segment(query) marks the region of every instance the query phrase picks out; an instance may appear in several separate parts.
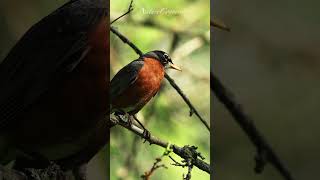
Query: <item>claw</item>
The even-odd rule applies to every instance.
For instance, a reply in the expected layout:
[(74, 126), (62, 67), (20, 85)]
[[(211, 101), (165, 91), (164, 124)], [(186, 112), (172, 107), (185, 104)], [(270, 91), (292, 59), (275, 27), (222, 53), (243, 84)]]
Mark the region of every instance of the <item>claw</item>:
[(149, 132), (147, 129), (144, 129), (143, 134), (143, 138), (145, 139), (143, 143), (144, 143), (149, 140), (150, 140), (151, 136), (150, 130)]
[(128, 123), (128, 127), (131, 127), (133, 123), (133, 121), (132, 117), (128, 114), (127, 118), (128, 122), (126, 123)]
[(149, 140), (150, 140), (151, 134), (143, 125), (137, 118), (135, 115), (132, 116), (137, 123), (138, 121), (138, 124), (142, 127), (143, 131), (143, 137), (141, 138), (144, 138), (144, 140), (145, 138), (144, 143)]

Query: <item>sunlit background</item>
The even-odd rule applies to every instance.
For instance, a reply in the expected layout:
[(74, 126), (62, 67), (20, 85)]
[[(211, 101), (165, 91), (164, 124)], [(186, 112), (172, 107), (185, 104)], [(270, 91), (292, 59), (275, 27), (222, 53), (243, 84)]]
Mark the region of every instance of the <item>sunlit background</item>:
[[(246, 112), (252, 116), (255, 124), (263, 133), (296, 179), (319, 179), (318, 173), (320, 126), (319, 115), (320, 99), (320, 45), (320, 20), (319, 1), (311, 0), (300, 1), (296, 0), (288, 1), (280, 1), (272, 0), (266, 1), (258, 0), (215, 0), (212, 9), (216, 17), (222, 20), (232, 28), (230, 33), (215, 30), (214, 37), (215, 55), (213, 66), (216, 74), (234, 93), (238, 101), (242, 103)], [(214, 121), (215, 125), (214, 136), (214, 156), (215, 178), (219, 180), (234, 180), (238, 179), (253, 180), (280, 180), (283, 178), (268, 164), (261, 176), (253, 173), (255, 149), (241, 130), (221, 104), (214, 100)]]
[[(191, 100), (204, 118), (209, 122), (210, 116), (210, 104), (209, 100), (210, 96), (209, 78), (210, 64), (210, 32), (209, 23), (210, 17), (209, 0), (188, 1), (182, 0), (169, 1), (167, 0), (158, 1), (142, 0), (138, 0), (134, 2), (134, 11), (129, 15), (113, 24), (117, 29), (125, 35), (144, 52), (155, 50), (162, 50), (167, 52), (172, 58), (174, 63), (182, 67), (183, 71), (179, 72), (172, 70), (167, 71), (171, 76)], [(209, 140), (210, 134), (195, 116), (189, 117), (189, 109), (182, 99), (165, 79), (160, 92), (138, 114), (139, 119), (153, 135), (181, 146), (188, 144), (198, 146), (200, 151), (206, 158), (206, 162), (210, 161), (210, 149)], [(120, 127), (116, 127), (111, 130), (111, 171), (112, 179), (139, 179), (141, 175), (150, 170), (156, 158), (163, 154), (164, 149), (154, 145), (144, 144), (142, 139), (125, 129)], [(111, 78), (120, 69), (133, 60), (137, 59), (138, 55), (127, 45), (121, 42), (115, 35), (111, 34)], [(164, 157), (161, 163), (166, 165), (168, 169), (161, 168), (154, 172), (150, 179), (182, 179), (182, 174), (187, 174), (187, 168), (176, 167), (171, 165), (172, 161), (168, 157)], [(111, 19), (112, 20), (124, 13), (128, 8), (130, 0), (122, 1), (111, 0)], [(211, 177), (207, 173), (200, 170), (195, 167), (192, 172), (192, 178), (199, 180), (209, 179)], [(179, 157), (172, 154), (175, 159), (181, 161)]]

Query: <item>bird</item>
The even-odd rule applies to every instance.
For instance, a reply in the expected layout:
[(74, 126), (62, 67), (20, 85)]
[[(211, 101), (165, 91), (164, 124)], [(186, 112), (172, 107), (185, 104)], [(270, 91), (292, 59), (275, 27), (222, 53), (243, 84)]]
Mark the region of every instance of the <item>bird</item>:
[[(157, 93), (160, 89), (162, 81), (165, 75), (165, 71), (168, 69), (174, 69), (180, 71), (182, 69), (173, 63), (171, 58), (166, 52), (159, 50), (154, 50), (142, 55), (137, 59), (131, 62), (118, 71), (112, 79), (110, 85), (110, 109), (111, 113), (127, 114), (133, 116), (139, 112)], [(140, 122), (138, 123), (143, 126)]]
[[(50, 14), (32, 26), (22, 37), (11, 50), (0, 65), (0, 164), (4, 165), (22, 157), (26, 159), (36, 159), (41, 157), (50, 161), (61, 162), (62, 168), (72, 168), (76, 165), (86, 164), (107, 142), (109, 136), (108, 123), (105, 119), (109, 105), (109, 33), (108, 0), (70, 0)], [(20, 163), (27, 166), (34, 166), (27, 163)]]

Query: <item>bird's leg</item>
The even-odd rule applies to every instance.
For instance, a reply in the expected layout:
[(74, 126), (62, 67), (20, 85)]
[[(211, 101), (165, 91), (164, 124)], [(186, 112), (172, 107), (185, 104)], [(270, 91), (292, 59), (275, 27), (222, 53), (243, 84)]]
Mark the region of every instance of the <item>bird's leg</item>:
[(133, 123), (133, 120), (131, 115), (127, 113), (127, 118), (128, 122), (127, 122), (129, 127), (131, 127)]
[(137, 121), (138, 123), (143, 129), (143, 136), (145, 139), (145, 141), (143, 142), (145, 142), (150, 139), (151, 135), (150, 131), (147, 130), (143, 125), (137, 118), (135, 115), (133, 115), (131, 116), (135, 119), (136, 123)]
[[(143, 125), (137, 118), (135, 115), (130, 115), (130, 114), (120, 110), (118, 111), (117, 111), (113, 114), (116, 116), (121, 120), (127, 119), (126, 120), (128, 121), (126, 122), (128, 127), (131, 127), (133, 123), (133, 119), (134, 120), (143, 128), (143, 136), (145, 139), (144, 143), (145, 142), (150, 139), (151, 135), (150, 131), (147, 130)], [(126, 118), (121, 118), (124, 116)]]
[[(117, 111), (113, 114), (119, 118), (117, 119), (119, 119), (127, 123), (127, 126), (130, 127), (132, 126), (132, 122), (133, 122), (131, 117), (130, 114), (127, 113), (123, 111), (119, 110)], [(124, 121), (125, 120), (127, 121)]]

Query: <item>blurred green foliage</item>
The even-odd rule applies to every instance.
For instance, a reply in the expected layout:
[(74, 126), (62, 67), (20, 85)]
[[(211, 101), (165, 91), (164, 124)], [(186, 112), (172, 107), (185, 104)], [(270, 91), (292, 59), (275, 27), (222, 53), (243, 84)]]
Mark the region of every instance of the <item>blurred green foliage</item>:
[[(188, 1), (182, 0), (172, 1), (166, 0), (156, 1), (138, 0), (134, 2), (134, 11), (125, 17), (113, 24), (121, 32), (125, 35), (144, 52), (152, 51), (157, 49), (166, 51), (171, 55), (173, 62), (183, 68), (183, 72), (176, 72), (169, 69), (169, 74), (174, 78), (176, 82), (184, 91), (208, 122), (210, 118), (210, 82), (209, 78), (210, 64), (210, 32), (209, 23), (210, 17), (209, 0)], [(197, 118), (196, 116), (189, 117), (189, 109), (182, 99), (170, 85), (164, 80), (162, 90), (138, 113), (138, 117), (151, 133), (160, 138), (181, 146), (188, 144), (198, 146), (200, 151), (206, 158), (206, 162), (210, 162), (210, 134)], [(164, 149), (155, 145), (144, 144), (142, 139), (125, 129), (120, 127), (114, 127), (111, 131), (111, 171), (112, 179), (139, 179), (144, 172), (149, 171), (155, 161), (155, 158), (160, 157), (164, 151)], [(121, 42), (115, 35), (111, 34), (111, 78), (122, 67), (138, 57), (135, 53), (128, 45)], [(172, 162), (168, 157), (164, 157), (162, 163), (168, 166), (168, 170), (163, 168), (159, 169), (152, 175), (151, 179), (182, 179), (182, 173), (187, 174), (187, 169), (170, 165)], [(129, 0), (123, 1), (117, 1), (113, 0), (110, 5), (111, 7), (111, 21), (126, 11), (130, 2)], [(202, 180), (211, 178), (208, 174), (194, 167), (192, 174), (193, 179)], [(172, 48), (172, 43), (174, 38), (174, 34), (178, 35), (178, 44)], [(154, 14), (150, 14), (150, 12), (162, 11), (162, 13)], [(177, 160), (182, 160), (173, 154), (171, 154)], [(176, 13), (165, 13), (170, 11)]]

